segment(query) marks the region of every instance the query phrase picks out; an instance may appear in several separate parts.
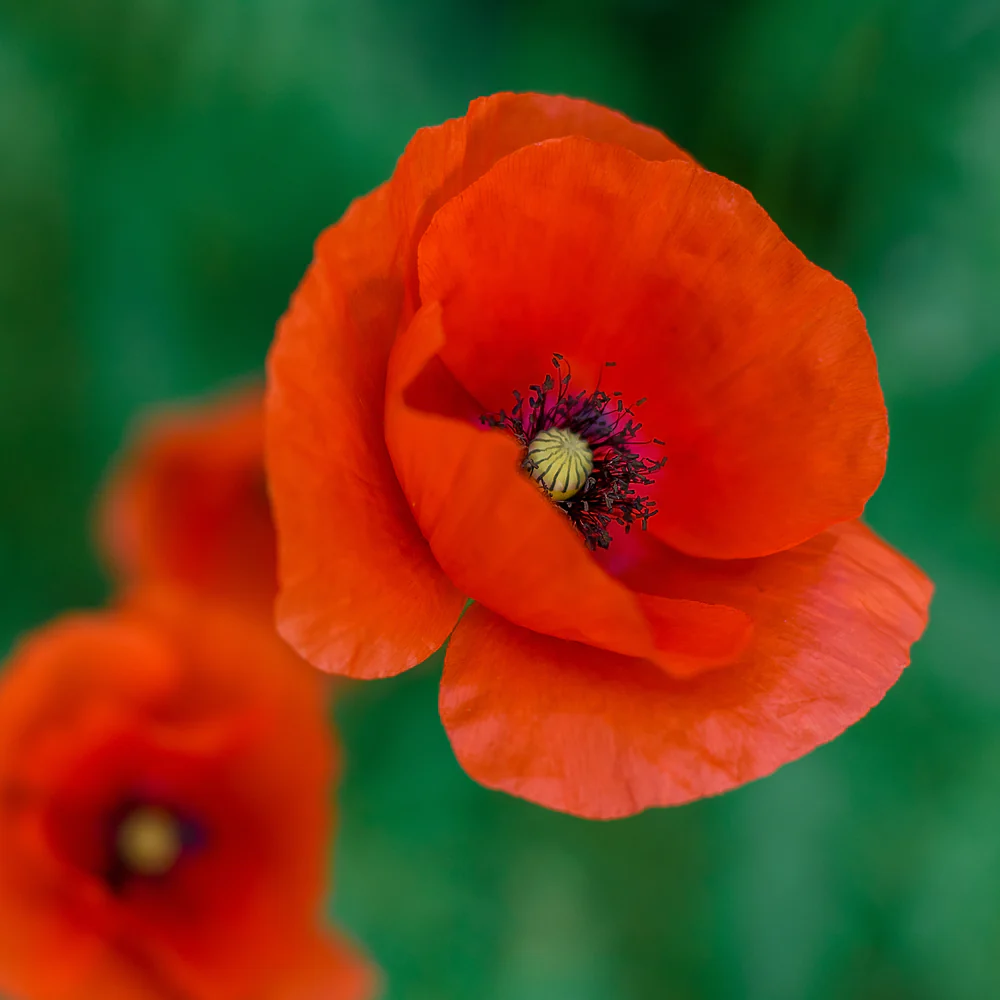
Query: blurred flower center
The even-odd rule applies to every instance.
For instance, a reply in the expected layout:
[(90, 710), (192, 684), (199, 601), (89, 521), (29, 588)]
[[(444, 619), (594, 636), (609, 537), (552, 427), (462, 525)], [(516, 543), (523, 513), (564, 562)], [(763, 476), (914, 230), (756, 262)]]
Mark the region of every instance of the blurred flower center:
[(167, 874), (175, 865), (183, 849), (183, 834), (181, 822), (173, 813), (163, 807), (143, 805), (131, 809), (121, 821), (116, 831), (115, 844), (117, 854), (123, 866), (131, 873), (142, 876), (161, 876)]
[(635, 487), (653, 485), (653, 476), (666, 463), (666, 458), (653, 459), (640, 454), (636, 447), (648, 445), (664, 446), (660, 439), (637, 440), (642, 424), (636, 421), (633, 407), (642, 406), (644, 398), (627, 407), (618, 392), (609, 393), (602, 390), (570, 392), (572, 371), (562, 354), (554, 354), (551, 360), (557, 376), (547, 375), (541, 383), (529, 386), (527, 399), (515, 389), (513, 408), (479, 418), (487, 426), (505, 429), (517, 439), (524, 450), (522, 468), (543, 488), (550, 499), (568, 516), (590, 549), (609, 547), (611, 540), (610, 524), (620, 524), (627, 533), (636, 522), (644, 529), (649, 518), (656, 514), (656, 501), (638, 493)]

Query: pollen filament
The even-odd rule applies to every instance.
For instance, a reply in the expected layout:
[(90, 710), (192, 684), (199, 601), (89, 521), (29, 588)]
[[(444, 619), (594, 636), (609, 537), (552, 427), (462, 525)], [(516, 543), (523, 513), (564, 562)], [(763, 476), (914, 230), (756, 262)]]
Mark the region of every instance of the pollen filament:
[(527, 450), (527, 467), (530, 475), (544, 487), (554, 501), (566, 500), (578, 493), (585, 486), (594, 466), (593, 452), (585, 439), (573, 431), (559, 427), (552, 427), (539, 433), (530, 443)]
[(572, 371), (563, 354), (552, 354), (554, 372), (530, 387), (527, 397), (514, 388), (512, 409), (481, 415), (480, 421), (489, 427), (508, 431), (522, 447), (522, 469), (542, 486), (550, 500), (571, 520), (589, 549), (608, 548), (612, 540), (610, 525), (617, 524), (626, 535), (636, 524), (644, 530), (649, 519), (657, 513), (656, 500), (643, 493), (640, 488), (654, 485), (654, 476), (667, 462), (665, 455), (655, 459), (644, 451), (651, 446), (662, 448), (665, 442), (655, 437), (643, 441), (637, 437), (642, 426), (634, 411), (646, 401), (643, 397), (628, 407), (618, 391), (609, 393), (598, 387), (590, 391), (571, 391)]
[(118, 855), (125, 867), (134, 874), (145, 876), (160, 876), (170, 871), (178, 860), (183, 848), (181, 822), (169, 810), (156, 806), (138, 806), (130, 811), (118, 826), (115, 843)]

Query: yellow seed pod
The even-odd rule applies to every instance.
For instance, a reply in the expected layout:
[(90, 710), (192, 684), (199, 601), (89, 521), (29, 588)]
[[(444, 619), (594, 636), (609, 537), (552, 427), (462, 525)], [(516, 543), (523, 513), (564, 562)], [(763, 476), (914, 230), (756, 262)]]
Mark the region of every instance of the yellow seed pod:
[(586, 440), (574, 432), (563, 428), (553, 427), (539, 433), (529, 444), (527, 454), (529, 472), (545, 488), (554, 501), (566, 500), (578, 493), (584, 486), (593, 468), (593, 454)]
[(116, 847), (119, 858), (128, 870), (136, 874), (146, 876), (166, 875), (178, 860), (183, 847), (181, 827), (177, 818), (166, 809), (154, 806), (139, 806), (130, 811), (118, 826), (116, 837)]

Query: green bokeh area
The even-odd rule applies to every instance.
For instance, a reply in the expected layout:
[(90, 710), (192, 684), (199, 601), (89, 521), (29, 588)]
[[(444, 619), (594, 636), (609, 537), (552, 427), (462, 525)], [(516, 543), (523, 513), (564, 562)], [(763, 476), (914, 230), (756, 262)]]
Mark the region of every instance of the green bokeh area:
[(563, 92), (607, 103), (666, 131), (708, 166), (746, 185), (805, 252), (854, 286), (876, 345), (893, 428), (888, 476), (868, 511), (871, 524), (926, 568), (939, 585), (931, 627), (901, 682), (871, 715), (842, 738), (772, 777), (715, 800), (601, 825), (556, 815), (475, 786), (456, 766), (436, 714), (437, 660), (400, 679), (353, 688), (338, 710), (348, 755), (333, 911), (372, 950), (398, 1000), (982, 1000), (1000, 996), (1000, 355), (1000, 3), (996, 0), (589, 0), (478, 0), (1, 0), (0, 38), (0, 646), (64, 608), (101, 604), (107, 588), (87, 542), (92, 495), (130, 417), (149, 402), (193, 395), (260, 368), (274, 324), (309, 259), (313, 239), (356, 196), (383, 180), (414, 129), (462, 113), (469, 98), (505, 88)]

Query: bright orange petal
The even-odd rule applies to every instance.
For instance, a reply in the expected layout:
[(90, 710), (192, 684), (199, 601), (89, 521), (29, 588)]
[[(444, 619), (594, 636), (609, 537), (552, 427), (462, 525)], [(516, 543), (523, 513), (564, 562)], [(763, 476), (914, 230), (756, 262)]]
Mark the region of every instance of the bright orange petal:
[(101, 551), (119, 582), (155, 581), (176, 583), (213, 599), (235, 600), (254, 612), (271, 616), (276, 586), (274, 533), (263, 470), (263, 392), (255, 386), (223, 394), (200, 404), (165, 407), (144, 418), (134, 432), (105, 489), (99, 511), (98, 538)]
[(290, 968), (279, 977), (279, 987), (266, 1000), (370, 1000), (380, 994), (380, 977), (378, 971), (356, 947), (342, 935), (331, 933), (323, 938), (316, 937), (300, 954), (296, 955)]
[(578, 134), (620, 143), (650, 158), (688, 157), (661, 134), (589, 102), (534, 94), (501, 94), (472, 103), (467, 116), (418, 133), (406, 150), (389, 185), (358, 203), (319, 241), (316, 260), (281, 325), (269, 364), (267, 460), (279, 537), (279, 626), (283, 635), (306, 658), (325, 669), (360, 677), (388, 676), (416, 664), (441, 643), (454, 621), (463, 599), (430, 557), (394, 480), (381, 439), (376, 401), (384, 379), (386, 358), (401, 319), (416, 309), (416, 244), (435, 211), (464, 186), (518, 146), (561, 135)]
[(521, 625), (569, 638), (639, 654), (650, 646), (650, 633), (630, 592), (596, 565), (572, 526), (529, 479), (518, 472), (520, 457), (517, 443), (506, 434), (408, 405), (402, 392), (423, 372), (442, 344), (438, 308), (429, 306), (420, 312), (393, 352), (387, 391), (386, 431), (390, 452), (415, 517), (441, 567), (464, 592)]
[(406, 247), (407, 279), (412, 301), (415, 308), (416, 246), (435, 212), (446, 202), (492, 167), (498, 160), (520, 148), (550, 139), (573, 135), (622, 146), (649, 160), (690, 159), (688, 154), (655, 129), (632, 122), (622, 114), (584, 100), (533, 93), (500, 93), (471, 102), (466, 116), (418, 131), (401, 156), (391, 183), (393, 217), (400, 232), (408, 233)]
[(627, 405), (646, 398), (639, 412), (645, 438), (662, 438), (667, 462), (649, 491), (660, 507), (648, 528), (666, 542), (692, 554), (722, 558), (753, 557), (789, 548), (838, 522), (858, 516), (884, 471), (887, 428), (874, 354), (854, 298), (847, 287), (805, 259), (745, 190), (686, 161), (648, 162), (622, 148), (573, 137), (527, 146), (508, 156), (438, 210), (419, 246), (420, 299), (443, 302), (446, 341), (440, 359), (485, 413), (511, 408), (513, 395), (550, 374), (552, 353), (564, 354), (573, 371), (572, 390), (619, 389)]
[[(519, 445), (506, 433), (485, 428), (459, 416), (464, 400), (445, 369), (433, 363), (443, 343), (438, 306), (423, 307), (393, 349), (387, 389), (386, 434), (393, 462), (416, 519), (437, 560), (452, 581), (474, 599), (519, 625), (544, 633), (631, 655), (652, 658), (666, 670), (684, 675), (734, 660), (745, 644), (750, 624), (742, 613), (729, 608), (661, 598), (638, 599), (598, 565), (569, 521), (520, 470)], [(420, 403), (433, 404), (434, 410), (422, 409)]]
[(266, 448), (268, 473), (278, 533), (280, 590), (277, 612), (280, 634), (304, 657), (324, 670), (362, 678), (391, 676), (418, 664), (442, 644), (458, 617), (464, 598), (438, 568), (408, 509), (389, 460), (383, 436), (384, 387), (387, 361), (398, 318), (401, 290), (390, 278), (397, 245), (388, 220), (384, 187), (356, 203), (318, 242), (315, 260), (280, 325), (269, 359)]
[(472, 101), (467, 116), (469, 136), (465, 168), (474, 178), (480, 176), (502, 157), (519, 148), (547, 140), (569, 136), (580, 136), (594, 141), (618, 145), (650, 161), (682, 160), (694, 162), (689, 154), (656, 129), (633, 122), (621, 113), (582, 99), (534, 93), (500, 93)]
[[(0, 694), (0, 983), (25, 996), (189, 997), (193, 1000), (241, 1000), (250, 995), (293, 1000), (293, 982), (306, 998), (320, 995), (360, 1000), (369, 977), (362, 959), (337, 937), (319, 942), (318, 913), (326, 877), (333, 817), (327, 795), (337, 760), (326, 718), (326, 678), (303, 663), (261, 622), (183, 591), (158, 588), (133, 593), (122, 607), (102, 613), (66, 616), (25, 639), (5, 665)], [(203, 840), (164, 881), (133, 879), (116, 888), (108, 881), (110, 819), (137, 795), (172, 805), (202, 832)]]
[(469, 609), (456, 630), (447, 652), (440, 696), (441, 715), (459, 761), (476, 781), (549, 807), (591, 818), (609, 818), (716, 794), (765, 775), (838, 735), (877, 704), (908, 662), (910, 647), (924, 629), (932, 586), (920, 571), (858, 522), (839, 526), (795, 549), (761, 560), (729, 563), (644, 551), (625, 574), (634, 585), (651, 586), (659, 579), (666, 594), (686, 593), (697, 600), (720, 600), (751, 613), (756, 629), (740, 664), (686, 681), (672, 680), (646, 662), (539, 635), (515, 626), (479, 605)]
[(749, 645), (753, 634), (753, 621), (746, 612), (724, 604), (654, 596), (636, 592), (635, 597), (651, 628), (656, 652), (646, 655), (672, 676), (681, 679), (693, 677), (705, 671), (733, 665)]

